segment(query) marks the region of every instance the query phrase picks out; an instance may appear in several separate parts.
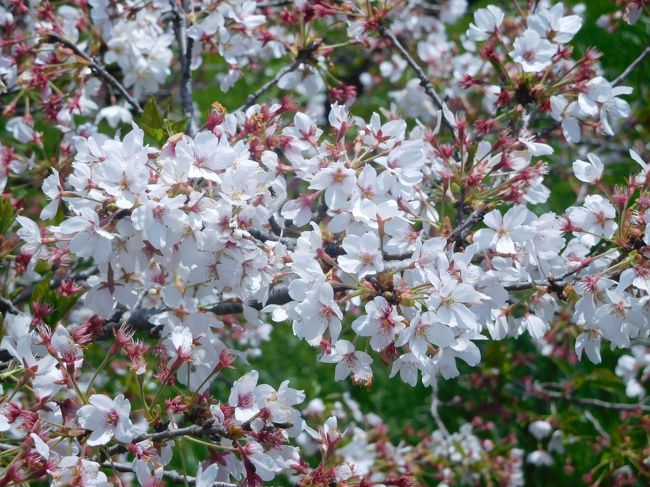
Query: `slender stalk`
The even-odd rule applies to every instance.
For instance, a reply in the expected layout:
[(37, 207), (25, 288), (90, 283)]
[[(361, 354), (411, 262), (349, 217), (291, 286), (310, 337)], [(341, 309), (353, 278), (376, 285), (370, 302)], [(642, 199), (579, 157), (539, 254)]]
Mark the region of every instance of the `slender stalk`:
[(650, 45), (648, 45), (634, 61), (616, 78), (611, 82), (612, 86), (617, 86), (623, 81), (633, 72), (635, 68), (639, 66), (650, 53)]
[(102, 361), (99, 366), (96, 370), (90, 381), (86, 390), (86, 394), (87, 396), (90, 392), (99, 374), (103, 369), (106, 365), (112, 356), (112, 346), (111, 348)]

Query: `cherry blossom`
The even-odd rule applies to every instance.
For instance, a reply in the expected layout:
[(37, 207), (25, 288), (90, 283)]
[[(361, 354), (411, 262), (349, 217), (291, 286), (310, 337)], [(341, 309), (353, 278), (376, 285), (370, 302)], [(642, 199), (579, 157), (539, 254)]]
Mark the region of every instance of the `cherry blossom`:
[(556, 46), (547, 40), (542, 38), (536, 30), (528, 29), (519, 37), (513, 42), (514, 50), (509, 53), (514, 61), (520, 64), (524, 72), (538, 72), (547, 67), (550, 63), (557, 50)]
[(193, 3), (90, 0), (72, 4), (11, 2), (0, 7), (0, 26), (9, 34), (0, 45), (0, 100), (5, 131), (0, 142), (0, 243), (2, 338), (0, 345), (0, 484), (78, 485), (300, 485), (526, 485), (547, 474), (571, 484), (642, 484), (650, 461), (638, 419), (647, 411), (648, 341), (650, 334), (650, 180), (644, 142), (643, 68), (648, 48), (619, 72), (607, 43), (584, 47), (595, 30), (644, 46), (642, 35), (623, 24), (637, 22), (645, 11), (637, 0), (620, 2), (594, 21), (600, 6), (541, 1), (479, 6), (462, 0), (361, 2), (349, 0), (274, 2), (197, 0)]
[(92, 446), (97, 445), (102, 445), (108, 443), (113, 436), (119, 441), (124, 442), (130, 442), (134, 435), (134, 427), (129, 417), (131, 410), (131, 404), (122, 394), (118, 394), (113, 400), (103, 395), (94, 395), (89, 398), (89, 404), (83, 406), (78, 410), (77, 415), (79, 423), (82, 427), (93, 432), (88, 439), (88, 444)]

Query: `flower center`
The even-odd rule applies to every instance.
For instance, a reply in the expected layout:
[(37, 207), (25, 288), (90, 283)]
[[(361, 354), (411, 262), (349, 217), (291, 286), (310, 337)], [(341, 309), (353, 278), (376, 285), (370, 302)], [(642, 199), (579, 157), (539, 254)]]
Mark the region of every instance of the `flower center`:
[(529, 50), (524, 52), (522, 57), (527, 61), (531, 62), (532, 61), (535, 59), (535, 52), (531, 50)]
[(106, 415), (106, 424), (114, 426), (118, 423), (119, 419), (119, 415), (117, 411), (113, 409), (109, 411)]

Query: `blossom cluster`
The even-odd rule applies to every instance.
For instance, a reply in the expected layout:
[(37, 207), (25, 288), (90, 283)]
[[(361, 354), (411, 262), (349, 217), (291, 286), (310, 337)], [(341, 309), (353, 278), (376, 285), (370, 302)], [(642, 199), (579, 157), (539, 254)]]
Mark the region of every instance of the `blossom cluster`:
[[(630, 413), (630, 431), (648, 431), (648, 422), (633, 415), (650, 409), (643, 401), (650, 369), (650, 168), (641, 145), (625, 138), (634, 117), (626, 73), (608, 80), (595, 49), (578, 55), (573, 45), (584, 23), (584, 8), (542, 1), (510, 11), (494, 5), (473, 10), (467, 30), (455, 37), (446, 32), (468, 11), (466, 1), (335, 1), (262, 3), (248, 0), (182, 2), (95, 1), (34, 7), (18, 1), (0, 9), (0, 26), (15, 33), (0, 42), (0, 81), (4, 132), (0, 145), (2, 311), (1, 378), (11, 380), (0, 400), (0, 485), (47, 478), (55, 485), (122, 485), (120, 472), (130, 472), (143, 487), (190, 481), (197, 485), (259, 485), (287, 480), (303, 486), (343, 484), (406, 486), (434, 481), (444, 485), (476, 483), (487, 477), (503, 485), (524, 485), (524, 464), (549, 468), (566, 455), (565, 471), (572, 470), (565, 446), (580, 440), (555, 412), (502, 412), (506, 423), (517, 413), (525, 436), (518, 441), (472, 411), (451, 434), (438, 414), (439, 396), (448, 383), (492, 388), (496, 352), (516, 341), (546, 357), (602, 364), (636, 403), (577, 400)], [(406, 440), (396, 442), (388, 419), (366, 411), (349, 394), (309, 398), (284, 374), (277, 389), (261, 382), (278, 371), (259, 368), (267, 342), (283, 347), (278, 335), (301, 342), (344, 388), (347, 381), (370, 388), (383, 375), (431, 395), (433, 428), (402, 432)], [(571, 401), (575, 383), (545, 383), (521, 378), (524, 401), (532, 397)], [(553, 202), (558, 173), (576, 190), (568, 204)], [(624, 2), (618, 16), (634, 24), (645, 2)], [(221, 92), (203, 115), (197, 92), (212, 90), (217, 79)], [(616, 447), (589, 410), (584, 415), (607, 447)], [(650, 450), (635, 449), (636, 470), (647, 475)], [(201, 449), (201, 460), (188, 471), (184, 444)], [(607, 169), (615, 162), (625, 166), (626, 180), (611, 178)], [(237, 88), (253, 80), (263, 86), (241, 98)], [(180, 111), (166, 94), (179, 82)], [(273, 89), (292, 95), (262, 103)], [(627, 452), (636, 437), (630, 432), (621, 439)], [(629, 471), (618, 469), (611, 478), (625, 482)], [(624, 140), (610, 152), (602, 140)], [(532, 362), (522, 353), (516, 363)], [(378, 96), (391, 103), (377, 107)]]

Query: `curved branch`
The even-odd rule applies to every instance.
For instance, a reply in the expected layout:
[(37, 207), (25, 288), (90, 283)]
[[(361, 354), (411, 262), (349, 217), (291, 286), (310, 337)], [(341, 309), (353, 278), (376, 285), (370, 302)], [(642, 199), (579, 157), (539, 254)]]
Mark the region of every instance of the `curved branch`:
[(258, 98), (278, 83), (283, 76), (296, 70), (304, 62), (309, 58), (317, 48), (319, 44), (313, 44), (306, 47), (299, 52), (295, 60), (291, 64), (280, 69), (273, 78), (267, 82), (250, 95), (248, 97), (245, 103), (234, 111), (244, 111), (254, 105)]
[[(438, 109), (442, 110), (445, 105), (445, 103), (435, 90), (427, 75), (417, 62), (414, 60), (406, 49), (399, 41), (396, 36), (385, 27), (380, 24), (377, 28), (380, 35), (391, 42), (407, 63), (415, 72), (426, 94), (434, 103)], [(455, 127), (441, 114), (442, 122), (454, 133)]]
[(630, 411), (639, 410), (648, 412), (650, 409), (650, 405), (641, 403), (634, 404), (630, 403), (616, 403), (593, 398), (582, 398), (573, 396), (570, 392), (555, 391), (544, 388), (542, 384), (538, 383), (535, 383), (532, 390), (533, 394), (544, 397), (563, 400), (578, 404), (596, 406), (601, 408), (622, 411)]
[(612, 86), (617, 86), (622, 82), (632, 73), (635, 68), (639, 66), (650, 53), (650, 45), (648, 45), (634, 61), (616, 78), (611, 82)]
[(116, 89), (127, 101), (133, 108), (137, 115), (142, 115), (143, 110), (136, 99), (131, 96), (123, 85), (105, 69), (105, 67), (93, 56), (83, 51), (72, 42), (68, 40), (56, 33), (51, 33), (46, 36), (47, 41), (51, 43), (58, 43), (70, 49), (78, 56), (82, 58), (90, 64), (90, 68), (100, 77)]

